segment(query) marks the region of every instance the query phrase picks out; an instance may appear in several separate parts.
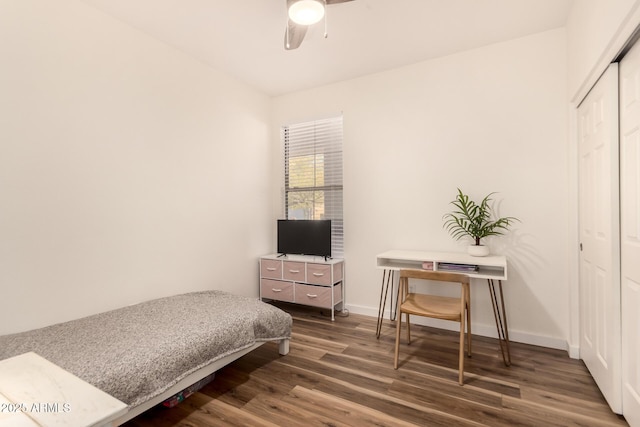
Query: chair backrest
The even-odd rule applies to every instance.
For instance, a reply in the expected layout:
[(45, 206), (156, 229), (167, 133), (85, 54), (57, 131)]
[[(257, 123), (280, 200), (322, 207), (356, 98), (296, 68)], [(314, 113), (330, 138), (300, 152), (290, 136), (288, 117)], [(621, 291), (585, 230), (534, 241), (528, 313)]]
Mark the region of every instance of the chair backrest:
[(464, 285), (468, 285), (470, 281), (469, 276), (464, 274), (444, 272), (424, 270), (402, 269), (400, 272), (400, 279), (406, 278), (410, 278), (428, 280), (450, 282), (460, 283)]
[(409, 294), (409, 287), (408, 285), (409, 279), (417, 279), (434, 281), (455, 283), (461, 285), (461, 299), (463, 302), (469, 300), (470, 294), (470, 280), (468, 275), (457, 273), (423, 270), (405, 269), (401, 269), (399, 278), (398, 299), (398, 304), (402, 303)]

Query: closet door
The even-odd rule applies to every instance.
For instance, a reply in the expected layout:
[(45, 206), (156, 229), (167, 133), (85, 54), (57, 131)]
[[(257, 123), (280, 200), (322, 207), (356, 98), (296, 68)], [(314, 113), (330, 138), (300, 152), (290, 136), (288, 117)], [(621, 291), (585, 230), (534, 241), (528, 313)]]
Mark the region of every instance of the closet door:
[(622, 413), (621, 380), (620, 286), (619, 247), (620, 236), (619, 221), (618, 136), (618, 64), (612, 64), (596, 83), (578, 109), (579, 177), (580, 292), (580, 354), (613, 411)]
[(621, 200), (621, 253), (622, 339), (622, 386), (623, 414), (631, 426), (640, 426), (640, 43), (637, 44), (628, 52), (620, 63), (620, 178)]

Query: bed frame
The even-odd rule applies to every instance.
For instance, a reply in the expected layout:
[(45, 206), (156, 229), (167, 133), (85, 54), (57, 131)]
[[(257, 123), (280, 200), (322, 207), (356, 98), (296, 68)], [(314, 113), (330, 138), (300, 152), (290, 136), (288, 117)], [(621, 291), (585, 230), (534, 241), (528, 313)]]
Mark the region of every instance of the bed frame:
[[(252, 346), (226, 356), (192, 373), (161, 394), (137, 406), (129, 408), (128, 412), (113, 422), (112, 426), (119, 426), (157, 405), (195, 383), (219, 370), (227, 365), (265, 344), (265, 342), (256, 342)], [(285, 355), (289, 353), (289, 339), (283, 339), (278, 341), (279, 345), (279, 355)]]

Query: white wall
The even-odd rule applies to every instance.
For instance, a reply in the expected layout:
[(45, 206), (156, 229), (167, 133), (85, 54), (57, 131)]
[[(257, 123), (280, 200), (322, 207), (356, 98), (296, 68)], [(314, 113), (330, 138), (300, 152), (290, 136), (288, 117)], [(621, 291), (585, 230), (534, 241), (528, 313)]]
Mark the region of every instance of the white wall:
[[(376, 315), (380, 292), (381, 272), (375, 268), (375, 255), (389, 249), (466, 250), (462, 244), (454, 242), (442, 227), (442, 215), (448, 211), (458, 187), (478, 199), (495, 190), (499, 214), (519, 217), (522, 221), (510, 235), (489, 241), (494, 252), (509, 256), (509, 280), (505, 285), (510, 333), (514, 340), (565, 348), (568, 331), (567, 202), (567, 161), (566, 54), (564, 29), (559, 29), (377, 74), (276, 98), (274, 102), (274, 140), (279, 124), (344, 111), (345, 242), (347, 305), (352, 311)], [(495, 336), (495, 326), (485, 283), (479, 282), (473, 291), (475, 332)], [(281, 169), (281, 158), (275, 158), (274, 167)], [(281, 204), (279, 190), (273, 197)], [(274, 218), (282, 212), (276, 207)]]
[(215, 287), (257, 297), (257, 257), (270, 250), (270, 165), (263, 160), (270, 156), (269, 98), (76, 0), (17, 0), (0, 2), (0, 285), (0, 334), (18, 331), (78, 317), (155, 297)]

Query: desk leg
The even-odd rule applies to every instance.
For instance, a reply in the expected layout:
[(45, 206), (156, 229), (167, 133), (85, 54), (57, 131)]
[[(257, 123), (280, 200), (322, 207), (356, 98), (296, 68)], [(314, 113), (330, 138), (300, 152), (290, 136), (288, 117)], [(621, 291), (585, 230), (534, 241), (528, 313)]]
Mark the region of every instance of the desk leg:
[(398, 303), (394, 304), (393, 299), (394, 294), (393, 290), (394, 286), (394, 280), (395, 272), (394, 270), (390, 270), (390, 283), (387, 284), (387, 290), (390, 286), (391, 290), (390, 295), (390, 299), (389, 316), (391, 321), (395, 321), (396, 320), (397, 308), (397, 304)]
[(498, 297), (495, 286), (495, 283), (493, 279), (487, 279), (494, 313), (500, 347), (505, 365), (509, 367), (511, 363), (510, 350), (510, 346), (508, 332), (507, 319), (503, 294), (502, 284), (501, 280), (498, 280), (500, 305), (498, 303)]
[[(383, 275), (381, 287), (381, 293), (379, 305), (376, 334), (376, 338), (380, 337), (386, 303), (390, 284), (393, 288), (393, 284), (394, 270), (383, 270)], [(394, 317), (392, 312), (393, 304), (393, 289), (391, 293), (390, 317), (393, 321), (395, 317)], [(385, 283), (385, 278), (386, 280), (386, 286)]]

